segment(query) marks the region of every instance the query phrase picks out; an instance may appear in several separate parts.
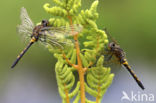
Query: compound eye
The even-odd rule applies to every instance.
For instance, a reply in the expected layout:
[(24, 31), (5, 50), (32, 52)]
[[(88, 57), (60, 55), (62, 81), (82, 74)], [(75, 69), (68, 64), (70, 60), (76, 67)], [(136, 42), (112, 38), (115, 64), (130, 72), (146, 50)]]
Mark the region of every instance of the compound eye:
[(48, 20), (42, 20), (42, 25), (44, 26), (48, 26), (48, 22), (49, 24)]
[(46, 23), (46, 20), (42, 20), (42, 24)]
[(113, 43), (112, 46), (115, 47), (115, 43)]
[(110, 45), (111, 48), (116, 46), (117, 45), (113, 42), (111, 42)]

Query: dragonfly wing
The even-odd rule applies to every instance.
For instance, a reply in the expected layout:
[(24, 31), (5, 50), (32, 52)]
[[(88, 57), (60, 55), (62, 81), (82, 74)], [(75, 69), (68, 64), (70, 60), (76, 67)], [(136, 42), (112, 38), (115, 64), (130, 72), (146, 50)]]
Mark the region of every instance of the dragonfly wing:
[(108, 37), (108, 39), (118, 45), (120, 44), (111, 36), (111, 35), (107, 30), (107, 28), (104, 28), (104, 30), (105, 32)]
[(42, 34), (39, 39), (42, 43), (43, 41), (43, 44), (50, 44), (52, 47), (57, 48), (64, 49), (65, 46), (72, 46), (73, 44), (73, 42), (69, 39), (65, 37), (67, 36), (64, 36), (64, 35), (57, 32), (55, 32), (51, 30), (47, 31), (49, 30), (44, 30), (46, 31), (42, 31), (42, 33), (40, 34)]
[(18, 25), (17, 28), (17, 32), (20, 36), (22, 39), (23, 41), (23, 39), (26, 40), (29, 38), (30, 38), (30, 37), (32, 34), (32, 30), (30, 29), (26, 29), (25, 26), (21, 25)]
[(26, 9), (23, 7), (21, 9), (21, 13), (20, 17), (23, 25), (27, 26), (26, 27), (31, 29), (34, 28), (34, 25), (28, 14)]
[(27, 37), (32, 35), (32, 30), (33, 32), (34, 25), (28, 14), (26, 9), (23, 7), (21, 9), (21, 13), (20, 17), (21, 21), (21, 24), (17, 26), (17, 30), (18, 34), (22, 35), (22, 37)]
[(111, 65), (111, 67), (115, 66), (117, 68), (121, 68), (121, 64), (119, 60), (117, 60), (119, 59), (115, 57), (117, 56), (115, 56), (111, 53), (109, 54), (104, 55), (104, 66), (106, 67), (110, 67)]
[(45, 42), (53, 46), (54, 47), (55, 47), (59, 48), (64, 49), (64, 47), (67, 47), (65, 46), (69, 47), (73, 46), (74, 41), (73, 41), (69, 38), (77, 34), (82, 31), (83, 27), (80, 25), (75, 24), (71, 26), (52, 27), (45, 27), (40, 30), (42, 31), (41, 34), (42, 34), (39, 39), (41, 42)]
[(50, 34), (52, 34), (52, 35), (57, 33), (59, 35), (63, 35), (69, 37), (69, 36), (73, 36), (81, 32), (83, 28), (82, 25), (76, 24), (75, 24), (71, 26), (67, 26), (55, 27), (45, 27), (41, 29), (44, 31), (46, 31), (44, 30), (51, 32)]

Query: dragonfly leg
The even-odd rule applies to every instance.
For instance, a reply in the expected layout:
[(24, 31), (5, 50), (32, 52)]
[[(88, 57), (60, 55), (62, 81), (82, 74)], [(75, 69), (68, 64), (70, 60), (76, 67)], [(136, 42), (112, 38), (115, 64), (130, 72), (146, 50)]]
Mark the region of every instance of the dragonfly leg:
[(44, 42), (46, 42), (46, 35), (44, 33), (43, 37), (44, 35)]
[[(111, 64), (112, 63), (111, 59), (113, 55), (112, 53), (107, 59), (106, 57), (105, 60), (104, 65)], [(106, 55), (104, 55), (104, 57), (108, 56)]]
[(112, 53), (107, 59), (106, 61), (110, 61), (113, 55)]

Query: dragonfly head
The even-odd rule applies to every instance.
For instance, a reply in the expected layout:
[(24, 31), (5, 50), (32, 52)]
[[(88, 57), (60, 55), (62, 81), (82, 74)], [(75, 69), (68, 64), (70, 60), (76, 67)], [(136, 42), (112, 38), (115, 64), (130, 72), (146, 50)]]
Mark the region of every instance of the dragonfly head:
[(46, 27), (49, 25), (49, 21), (47, 20), (42, 20), (42, 24), (45, 28)]
[(112, 42), (108, 44), (108, 48), (111, 50), (113, 50), (116, 46), (117, 45), (113, 42)]

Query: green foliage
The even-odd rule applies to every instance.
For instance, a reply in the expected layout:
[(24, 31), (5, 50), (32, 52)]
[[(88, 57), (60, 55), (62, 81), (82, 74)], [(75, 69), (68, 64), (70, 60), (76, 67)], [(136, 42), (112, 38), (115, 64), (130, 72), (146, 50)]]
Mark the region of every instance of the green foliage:
[[(85, 92), (87, 92), (92, 96), (101, 101), (102, 97), (112, 82), (114, 76), (115, 75), (110, 73), (110, 68), (107, 68), (103, 67), (104, 57), (100, 54), (103, 49), (104, 51), (104, 46), (108, 43), (107, 36), (104, 31), (98, 29), (96, 22), (99, 16), (96, 10), (99, 2), (100, 1), (96, 0), (92, 3), (90, 9), (84, 10), (79, 10), (81, 6), (81, 0), (53, 0), (53, 1), (56, 5), (52, 7), (51, 8), (49, 3), (47, 3), (43, 6), (46, 12), (53, 16), (49, 20), (50, 24), (54, 26), (55, 27), (59, 27), (63, 26), (67, 27), (71, 27), (71, 29), (74, 24), (78, 24), (82, 26), (84, 28), (80, 31), (79, 32), (78, 37), (80, 41), (79, 40), (79, 45), (81, 46), (79, 55), (82, 62), (82, 67), (87, 69), (86, 74), (85, 72), (86, 81), (84, 86), (85, 88)], [(77, 69), (72, 66), (71, 64), (76, 65), (78, 64), (77, 58), (77, 51), (73, 36), (69, 37), (69, 35), (66, 39), (66, 37), (61, 40), (57, 40), (60, 41), (67, 42), (62, 47), (64, 48), (54, 48), (55, 46), (51, 41), (47, 41), (48, 43), (47, 47), (51, 53), (55, 54), (54, 55), (58, 60), (55, 66), (56, 75), (58, 87), (59, 92), (61, 97), (62, 97), (63, 103), (68, 103), (68, 99), (70, 100), (74, 97), (75, 97), (73, 103), (78, 103), (81, 98), (80, 93), (81, 95), (80, 86), (80, 81), (75, 81), (75, 75), (72, 73)], [(86, 98), (85, 99), (86, 103), (95, 103), (95, 101), (91, 101)], [(76, 84), (76, 88), (73, 88), (74, 84)], [(51, 38), (51, 35), (49, 35), (48, 38)], [(67, 45), (66, 44), (71, 44), (69, 45), (71, 46)], [(72, 20), (72, 25), (71, 23)], [(72, 28), (75, 29), (77, 28)]]
[[(63, 59), (60, 58), (56, 64), (55, 68), (57, 81), (58, 85), (58, 89), (61, 97), (62, 97), (63, 101), (63, 103), (66, 103), (66, 98), (67, 98), (65, 94), (66, 90), (69, 91), (71, 90), (75, 82), (75, 78), (72, 71), (72, 68), (68, 67), (65, 63)], [(68, 94), (69, 98), (73, 98), (76, 94), (80, 94), (77, 92), (79, 92), (80, 84), (78, 81), (76, 87), (71, 93)]]
[(105, 57), (101, 56), (97, 62), (96, 66), (89, 69), (87, 73), (87, 81), (88, 85), (85, 85), (86, 89), (86, 93), (87, 92), (94, 97), (99, 98), (100, 101), (102, 98), (102, 97), (106, 91), (107, 89), (105, 88), (108, 88), (112, 81), (114, 76), (114, 74), (110, 74), (110, 68), (107, 68), (103, 67), (103, 62), (104, 62), (103, 58)]

